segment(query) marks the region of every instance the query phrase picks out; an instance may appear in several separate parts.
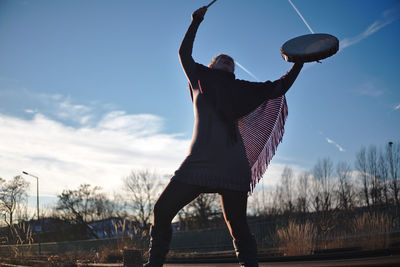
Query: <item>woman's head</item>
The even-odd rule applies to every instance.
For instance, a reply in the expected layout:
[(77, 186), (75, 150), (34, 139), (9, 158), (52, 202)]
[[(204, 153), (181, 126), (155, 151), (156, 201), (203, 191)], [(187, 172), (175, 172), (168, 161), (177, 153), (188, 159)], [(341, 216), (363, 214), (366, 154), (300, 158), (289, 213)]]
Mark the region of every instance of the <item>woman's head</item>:
[(222, 70), (234, 73), (234, 66), (235, 66), (233, 58), (227, 55), (223, 54), (218, 54), (218, 55), (214, 57), (211, 61), (209, 66), (210, 68)]

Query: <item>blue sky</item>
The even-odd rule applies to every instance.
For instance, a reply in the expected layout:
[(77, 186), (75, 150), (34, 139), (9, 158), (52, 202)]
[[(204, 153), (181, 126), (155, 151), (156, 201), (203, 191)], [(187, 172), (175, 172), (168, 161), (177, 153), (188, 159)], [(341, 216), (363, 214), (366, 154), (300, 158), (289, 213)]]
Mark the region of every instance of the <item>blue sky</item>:
[[(118, 1), (93, 0), (47, 1), (0, 0), (0, 177), (9, 179), (25, 170), (41, 177), (41, 189), (43, 195), (54, 196), (67, 188), (75, 188), (82, 183), (98, 185), (110, 191), (120, 191), (121, 179), (133, 169), (150, 168), (167, 175), (172, 174), (186, 155), (192, 133), (193, 115), (186, 79), (179, 64), (178, 49), (193, 11), (209, 2), (201, 0), (191, 1), (178, 0)], [(400, 141), (400, 94), (398, 85), (400, 54), (398, 48), (400, 41), (400, 1), (312, 0), (292, 0), (315, 32), (329, 33), (339, 37), (341, 49), (337, 54), (319, 64), (306, 64), (298, 79), (288, 93), (289, 115), (283, 140), (264, 179), (265, 185), (272, 185), (278, 181), (283, 166), (290, 165), (297, 172), (310, 169), (319, 158), (329, 157), (335, 162), (343, 160), (353, 163), (356, 152), (364, 145), (383, 145), (390, 141)], [(266, 1), (218, 0), (209, 10), (197, 34), (193, 55), (197, 62), (207, 64), (214, 55), (221, 52), (229, 54), (260, 80), (276, 80), (290, 69), (291, 63), (285, 62), (280, 55), (280, 46), (290, 38), (310, 32), (288, 1), (282, 0)], [(237, 66), (236, 75), (239, 79), (255, 80)]]

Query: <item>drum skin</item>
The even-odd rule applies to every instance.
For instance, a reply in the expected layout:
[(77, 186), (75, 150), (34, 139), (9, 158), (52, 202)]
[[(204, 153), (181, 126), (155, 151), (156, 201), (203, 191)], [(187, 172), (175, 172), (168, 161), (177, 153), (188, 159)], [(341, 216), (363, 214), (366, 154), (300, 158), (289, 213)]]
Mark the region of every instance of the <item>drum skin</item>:
[(309, 34), (300, 36), (292, 39), (284, 43), (280, 49), (282, 56), (286, 61), (293, 62), (311, 62), (320, 60), (324, 59), (333, 55), (338, 51), (339, 47), (339, 43), (338, 39), (334, 36), (329, 34), (321, 33), (314, 34)]

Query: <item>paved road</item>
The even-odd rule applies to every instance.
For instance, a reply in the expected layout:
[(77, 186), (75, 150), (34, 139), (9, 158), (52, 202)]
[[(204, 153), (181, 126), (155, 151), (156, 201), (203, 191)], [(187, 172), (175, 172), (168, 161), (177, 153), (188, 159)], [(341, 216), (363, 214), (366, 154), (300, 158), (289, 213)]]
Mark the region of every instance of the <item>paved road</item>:
[[(336, 260), (310, 261), (285, 262), (263, 263), (259, 263), (260, 267), (273, 267), (277, 266), (280, 267), (286, 267), (293, 266), (298, 267), (302, 266), (307, 267), (328, 267), (332, 266), (336, 267), (341, 266), (341, 267), (348, 266), (377, 266), (381, 267), (386, 266), (400, 266), (400, 255), (396, 255), (394, 256), (389, 256), (369, 258), (352, 259)], [(213, 264), (209, 263), (207, 264), (164, 264), (164, 267), (213, 267), (211, 266), (220, 267), (238, 267), (240, 264), (226, 263), (215, 263)]]

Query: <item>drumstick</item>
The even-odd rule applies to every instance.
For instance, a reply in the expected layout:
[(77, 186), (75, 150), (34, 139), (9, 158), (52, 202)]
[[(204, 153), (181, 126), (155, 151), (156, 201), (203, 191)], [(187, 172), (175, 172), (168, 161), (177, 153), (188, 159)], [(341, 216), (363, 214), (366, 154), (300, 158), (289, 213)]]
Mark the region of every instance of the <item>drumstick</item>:
[(217, 1), (215, 0), (214, 0), (205, 7), (208, 8)]

